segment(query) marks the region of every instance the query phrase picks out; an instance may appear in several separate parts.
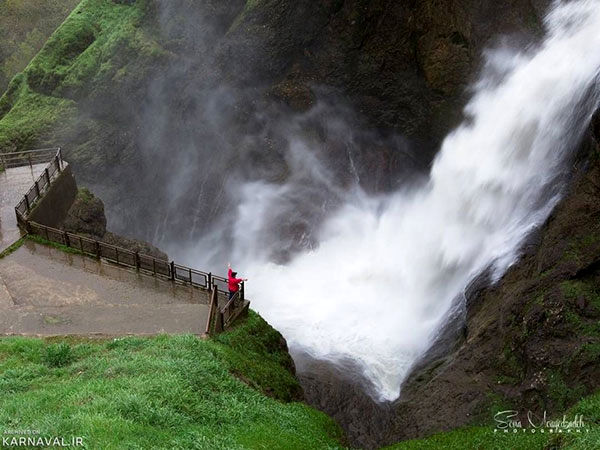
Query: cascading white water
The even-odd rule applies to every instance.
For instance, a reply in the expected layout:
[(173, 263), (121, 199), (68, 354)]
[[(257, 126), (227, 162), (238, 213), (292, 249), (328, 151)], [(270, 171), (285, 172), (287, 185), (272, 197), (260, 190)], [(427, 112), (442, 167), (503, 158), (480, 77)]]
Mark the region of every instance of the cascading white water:
[(235, 231), (237, 257), (241, 272), (252, 280), (248, 288), (254, 307), (287, 338), (291, 350), (334, 362), (349, 357), (360, 365), (375, 389), (379, 401), (398, 398), (401, 384), (414, 361), (426, 351), (453, 303), (474, 276), (491, 266), (498, 277), (516, 260), (522, 239), (545, 220), (557, 202), (560, 191), (555, 185), (574, 145), (582, 134), (597, 106), (595, 85), (600, 66), (600, 0), (579, 0), (556, 4), (546, 19), (546, 37), (540, 46), (525, 53), (502, 50), (487, 54), (487, 67), (466, 109), (468, 120), (446, 138), (432, 166), (428, 181), (418, 188), (385, 196), (370, 197), (357, 188), (346, 194), (345, 205), (326, 221), (319, 235), (319, 248), (298, 255), (286, 266), (255, 259), (261, 254), (257, 237), (267, 213), (290, 187), (256, 183), (243, 186)]

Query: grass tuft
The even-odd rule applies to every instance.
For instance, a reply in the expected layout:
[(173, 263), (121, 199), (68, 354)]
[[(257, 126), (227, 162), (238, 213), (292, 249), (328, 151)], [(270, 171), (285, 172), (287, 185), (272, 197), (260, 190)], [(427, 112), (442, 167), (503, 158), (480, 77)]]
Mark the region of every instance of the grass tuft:
[(43, 360), (46, 365), (51, 368), (63, 367), (69, 364), (73, 361), (73, 355), (71, 347), (68, 343), (61, 342), (56, 344), (49, 345), (44, 351)]

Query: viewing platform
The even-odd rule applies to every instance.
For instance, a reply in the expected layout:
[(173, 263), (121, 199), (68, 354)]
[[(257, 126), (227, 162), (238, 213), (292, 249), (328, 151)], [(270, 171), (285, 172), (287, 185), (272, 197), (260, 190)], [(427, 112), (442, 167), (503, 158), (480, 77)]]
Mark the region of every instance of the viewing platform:
[(13, 167), (3, 169), (0, 163), (0, 253), (4, 250), (18, 239), (21, 235), (15, 214), (15, 206), (42, 173), (46, 167), (45, 163)]
[(32, 335), (109, 335), (177, 333), (203, 334), (208, 320), (210, 298), (209, 293), (188, 286), (175, 284), (118, 267), (112, 264), (38, 244), (27, 240), (23, 246), (10, 255), (0, 260), (0, 333), (5, 334)]
[[(1, 252), (17, 241), (22, 245), (0, 260), (0, 335), (27, 335), (46, 336), (69, 335), (119, 335), (192, 334), (201, 335), (218, 333), (228, 328), (248, 311), (249, 303), (244, 297), (243, 282), (239, 292), (231, 299), (227, 299), (227, 282), (225, 278), (85, 236), (64, 231), (60, 227), (77, 193), (77, 186), (70, 167), (62, 158), (61, 148), (0, 154), (0, 189), (1, 213), (0, 232)], [(19, 242), (22, 235), (38, 236)]]

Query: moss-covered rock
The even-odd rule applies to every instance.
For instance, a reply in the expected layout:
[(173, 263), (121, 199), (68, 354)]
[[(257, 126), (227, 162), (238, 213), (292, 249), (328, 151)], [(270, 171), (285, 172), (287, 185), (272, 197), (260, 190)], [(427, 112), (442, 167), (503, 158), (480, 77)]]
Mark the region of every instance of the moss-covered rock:
[(63, 224), (63, 229), (70, 232), (87, 235), (96, 238), (101, 239), (106, 233), (106, 218), (104, 212), (104, 205), (102, 201), (96, 197), (86, 188), (80, 188), (78, 193), (71, 207)]
[(67, 231), (78, 234), (132, 251), (164, 260), (168, 260), (168, 255), (156, 247), (146, 242), (132, 238), (123, 236), (107, 231), (106, 225), (107, 221), (105, 214), (104, 204), (100, 198), (95, 196), (88, 188), (81, 188), (69, 210), (67, 216), (61, 225), (61, 228)]

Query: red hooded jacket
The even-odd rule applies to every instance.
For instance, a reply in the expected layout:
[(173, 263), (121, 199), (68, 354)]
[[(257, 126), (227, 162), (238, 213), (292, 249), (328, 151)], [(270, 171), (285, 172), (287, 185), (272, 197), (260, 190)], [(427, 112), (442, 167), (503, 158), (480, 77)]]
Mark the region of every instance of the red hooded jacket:
[(237, 292), (239, 289), (239, 283), (243, 281), (243, 279), (239, 278), (234, 278), (232, 274), (233, 270), (229, 267), (228, 274), (228, 285), (229, 291), (233, 292)]

